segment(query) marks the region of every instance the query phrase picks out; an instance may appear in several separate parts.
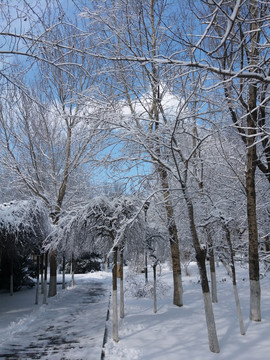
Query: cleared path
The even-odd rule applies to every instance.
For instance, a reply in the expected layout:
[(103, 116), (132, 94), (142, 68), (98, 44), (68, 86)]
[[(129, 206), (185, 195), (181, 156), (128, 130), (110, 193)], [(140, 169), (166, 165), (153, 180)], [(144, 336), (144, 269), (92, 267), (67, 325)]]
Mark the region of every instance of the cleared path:
[(22, 360), (26, 359), (71, 360), (100, 360), (108, 302), (110, 284), (109, 279), (94, 279), (85, 277), (81, 277), (76, 283), (75, 287), (60, 292), (55, 298), (49, 299), (49, 304), (41, 306), (28, 315), (9, 327), (0, 345), (0, 359), (18, 359)]

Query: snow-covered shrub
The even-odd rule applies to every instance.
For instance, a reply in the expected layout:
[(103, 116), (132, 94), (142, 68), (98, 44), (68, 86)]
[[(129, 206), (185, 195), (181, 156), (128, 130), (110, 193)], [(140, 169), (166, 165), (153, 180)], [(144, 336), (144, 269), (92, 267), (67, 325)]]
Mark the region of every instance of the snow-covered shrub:
[[(139, 298), (144, 297), (150, 298), (153, 297), (154, 291), (154, 286), (153, 281), (149, 280), (145, 285), (145, 280), (143, 276), (141, 276), (141, 277), (134, 273), (130, 272), (125, 277), (125, 293), (131, 296)], [(164, 295), (168, 292), (169, 288), (170, 287), (159, 278), (157, 278), (156, 289), (158, 298), (159, 297)]]

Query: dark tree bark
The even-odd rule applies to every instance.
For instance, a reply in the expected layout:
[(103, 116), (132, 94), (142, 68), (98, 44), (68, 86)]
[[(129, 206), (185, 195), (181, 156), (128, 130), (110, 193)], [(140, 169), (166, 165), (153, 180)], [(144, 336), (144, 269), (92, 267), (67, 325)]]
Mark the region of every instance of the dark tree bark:
[(40, 256), (40, 270), (41, 286), (41, 294), (43, 294), (44, 288), (44, 254), (43, 252)]
[[(258, 240), (257, 218), (256, 209), (256, 190), (255, 181), (256, 159), (256, 148), (254, 144), (254, 137), (248, 137), (247, 142), (247, 158), (246, 181), (247, 210), (249, 237), (249, 268), (250, 290), (250, 319), (256, 321), (260, 321), (261, 319), (260, 298), (261, 300), (260, 280), (259, 263)], [(250, 136), (254, 135), (254, 123), (251, 116), (248, 116), (248, 125), (249, 129), (248, 132)]]
[(215, 259), (214, 252), (213, 241), (210, 233), (208, 231), (208, 250), (210, 267), (211, 279), (211, 287), (212, 301), (213, 303), (217, 303), (218, 302), (217, 295), (216, 273), (215, 268)]
[(47, 304), (47, 275), (48, 259), (48, 252), (45, 253), (44, 271), (44, 278), (43, 299), (43, 304)]
[(35, 304), (38, 304), (39, 290), (39, 282), (40, 266), (40, 255), (37, 255), (36, 273), (36, 291), (35, 300)]
[(163, 190), (163, 195), (165, 203), (166, 213), (167, 217), (168, 227), (170, 238), (170, 245), (172, 262), (173, 278), (174, 289), (173, 298), (173, 304), (179, 306), (183, 306), (183, 294), (182, 283), (181, 264), (180, 255), (178, 234), (177, 227), (175, 222), (174, 211), (172, 203), (170, 199), (170, 194), (169, 190), (168, 177), (167, 173), (165, 169), (159, 168), (159, 173), (161, 177)]
[(50, 275), (49, 290), (48, 297), (52, 297), (56, 295), (57, 293), (57, 269), (56, 254), (54, 250), (52, 250), (50, 254)]
[(120, 269), (119, 267), (120, 275), (119, 273), (120, 277), (120, 318), (124, 318), (124, 294), (123, 273), (124, 261), (124, 257), (123, 253), (124, 251), (125, 250), (121, 249), (120, 254)]
[(118, 315), (117, 292), (117, 266), (118, 248), (116, 247), (114, 247), (113, 252), (113, 258), (112, 277), (113, 299), (113, 340), (116, 342), (118, 342)]
[(65, 268), (66, 262), (65, 255), (63, 255), (62, 262), (62, 289), (65, 289), (66, 286), (65, 281)]

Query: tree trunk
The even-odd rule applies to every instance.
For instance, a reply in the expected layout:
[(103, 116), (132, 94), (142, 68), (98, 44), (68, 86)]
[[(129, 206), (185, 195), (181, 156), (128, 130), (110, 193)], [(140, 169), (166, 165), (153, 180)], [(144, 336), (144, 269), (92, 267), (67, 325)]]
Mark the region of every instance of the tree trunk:
[(39, 279), (40, 263), (40, 255), (37, 255), (36, 273), (36, 289), (35, 300), (35, 304), (38, 304), (39, 292)]
[(193, 204), (192, 203), (184, 183), (182, 183), (182, 188), (187, 205), (188, 210), (189, 222), (193, 241), (193, 245), (195, 250), (197, 263), (199, 269), (201, 284), (203, 295), (205, 312), (208, 334), (209, 343), (209, 347), (210, 351), (216, 353), (220, 352), (219, 346), (216, 329), (215, 321), (211, 299), (207, 275), (206, 264), (205, 265), (206, 257), (206, 249), (201, 248), (195, 225)]
[[(173, 280), (174, 289), (173, 296), (173, 304), (178, 306), (182, 306), (183, 304), (183, 297), (182, 282), (181, 269), (180, 260), (180, 256), (178, 242), (177, 240), (177, 243), (173, 240), (170, 240), (171, 255), (172, 259)], [(176, 225), (175, 224), (172, 226), (176, 228)], [(171, 236), (171, 231), (170, 234)]]
[(104, 271), (107, 272), (108, 272), (108, 258), (106, 253), (104, 256)]
[(216, 329), (215, 321), (210, 294), (206, 268), (205, 264), (206, 256), (206, 251), (196, 249), (196, 258), (199, 270), (204, 303), (205, 313), (207, 326), (209, 343), (209, 347), (210, 351), (216, 353), (220, 352), (219, 346)]
[(148, 282), (148, 264), (147, 259), (148, 257), (147, 244), (145, 244), (144, 253), (144, 268), (145, 280), (145, 284), (149, 283)]
[(65, 268), (66, 262), (65, 257), (63, 254), (62, 265), (62, 289), (65, 289), (66, 288), (65, 279)]
[(47, 304), (47, 275), (48, 259), (48, 252), (46, 252), (45, 255), (45, 260), (44, 271), (43, 292), (43, 304)]
[(72, 252), (71, 265), (71, 273), (72, 277), (71, 284), (72, 288), (75, 284), (74, 273), (74, 256)]
[(43, 252), (40, 256), (40, 273), (41, 289), (41, 294), (43, 294), (44, 286), (44, 256)]
[(256, 131), (255, 125), (256, 123), (256, 116), (254, 113), (254, 109), (256, 108), (257, 90), (256, 86), (250, 85), (249, 93), (250, 97), (249, 105), (250, 111), (253, 110), (252, 114), (248, 114), (247, 119), (248, 132), (247, 143), (247, 157), (246, 180), (247, 208), (247, 212), (249, 235), (249, 268), (250, 290), (250, 319), (254, 321), (261, 321), (261, 313), (260, 304), (261, 300), (260, 281), (259, 264), (258, 241), (257, 216), (256, 211), (256, 190), (255, 181), (256, 159), (257, 158), (256, 151), (256, 145), (254, 144)]
[(215, 260), (213, 244), (212, 238), (210, 234), (208, 232), (208, 239), (209, 251), (208, 249), (209, 257), (210, 268), (211, 278), (211, 287), (212, 301), (213, 303), (217, 303), (218, 302), (217, 295), (217, 288), (216, 277), (215, 264)]
[(112, 300), (113, 298), (113, 340), (116, 342), (118, 342), (118, 315), (117, 306), (118, 308), (117, 301), (117, 253), (118, 249), (116, 246), (113, 250), (113, 258), (112, 277), (112, 281), (113, 295)]
[(52, 297), (56, 295), (57, 293), (57, 266), (55, 250), (52, 250), (50, 256), (50, 275), (49, 290), (48, 297)]
[(233, 287), (235, 300), (237, 312), (239, 323), (240, 331), (241, 335), (245, 335), (245, 329), (242, 315), (240, 303), (237, 287), (237, 284), (235, 283), (233, 283)]
[(239, 323), (240, 331), (241, 335), (245, 335), (245, 331), (243, 319), (241, 309), (240, 302), (238, 294), (236, 278), (235, 264), (234, 261), (233, 250), (232, 245), (230, 232), (227, 226), (225, 226), (226, 235), (226, 239), (228, 243), (230, 251), (230, 260), (232, 276), (232, 280), (234, 293), (235, 300), (237, 312)]
[(156, 286), (156, 264), (154, 264), (153, 267), (153, 278), (154, 284), (153, 299), (153, 310), (155, 314), (157, 311), (157, 301)]
[[(249, 154), (248, 159), (248, 163), (246, 175), (247, 206), (248, 221), (249, 237), (249, 268), (250, 290), (250, 319), (254, 321), (261, 321), (260, 299), (261, 295), (260, 287), (259, 268), (258, 240), (257, 222), (256, 213), (255, 178), (254, 170), (252, 164), (252, 156), (253, 155)], [(252, 148), (248, 149), (248, 153), (252, 153)]]
[(175, 221), (173, 206), (170, 199), (168, 177), (166, 170), (159, 168), (159, 173), (161, 177), (163, 190), (163, 195), (164, 199), (167, 218), (169, 234), (170, 236), (170, 245), (172, 261), (173, 279), (174, 290), (173, 297), (173, 304), (179, 306), (183, 306), (183, 294), (182, 283), (181, 266), (179, 244), (177, 227)]
[(121, 250), (120, 253), (120, 318), (124, 318), (124, 293), (123, 270), (123, 250)]

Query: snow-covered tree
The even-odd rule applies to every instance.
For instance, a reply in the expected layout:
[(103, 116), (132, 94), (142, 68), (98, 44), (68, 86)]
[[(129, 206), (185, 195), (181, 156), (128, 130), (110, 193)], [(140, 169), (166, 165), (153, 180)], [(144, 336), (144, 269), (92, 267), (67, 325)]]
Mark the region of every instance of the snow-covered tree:
[(0, 264), (1, 262), (2, 254), (5, 254), (6, 265), (9, 262), (11, 278), (11, 289), (13, 289), (13, 273), (15, 260), (23, 257), (26, 258), (34, 254), (39, 255), (43, 250), (43, 242), (52, 230), (48, 211), (41, 200), (30, 199), (30, 200), (13, 201), (8, 203), (4, 203), (0, 205)]
[[(85, 252), (89, 251), (113, 256), (113, 265), (112, 269), (113, 277), (113, 339), (118, 342), (118, 321), (117, 298), (117, 269), (118, 249), (122, 253), (127, 243), (142, 241), (145, 237), (145, 225), (144, 220), (141, 214), (142, 206), (138, 201), (129, 197), (111, 198), (101, 196), (92, 199), (90, 203), (75, 212), (72, 212), (60, 218), (54, 233), (52, 234), (53, 240), (49, 242), (48, 247), (56, 248), (60, 251), (71, 254), (76, 257)], [(121, 301), (122, 317), (123, 315), (123, 291)]]

